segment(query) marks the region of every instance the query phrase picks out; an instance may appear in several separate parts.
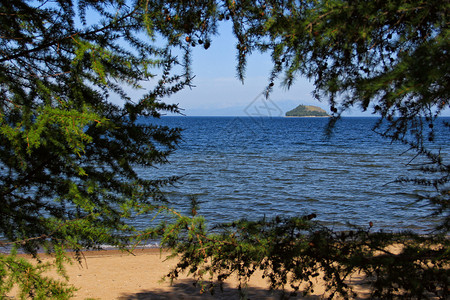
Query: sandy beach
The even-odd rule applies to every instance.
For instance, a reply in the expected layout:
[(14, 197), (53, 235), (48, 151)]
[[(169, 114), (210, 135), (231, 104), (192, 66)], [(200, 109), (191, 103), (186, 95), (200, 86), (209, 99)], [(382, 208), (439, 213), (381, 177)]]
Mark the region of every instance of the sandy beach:
[[(66, 266), (70, 284), (78, 288), (73, 299), (119, 299), (123, 300), (146, 299), (240, 299), (236, 280), (230, 280), (225, 283), (223, 293), (218, 288), (213, 296), (209, 293), (200, 293), (200, 289), (193, 286), (193, 280), (183, 275), (171, 285), (169, 280), (161, 282), (162, 279), (176, 263), (176, 259), (166, 260), (168, 252), (162, 252), (158, 249), (138, 249), (131, 254), (114, 250), (85, 252), (82, 264), (75, 262)], [(248, 299), (279, 299), (279, 293), (269, 291), (267, 282), (261, 278), (261, 273), (254, 275), (249, 283), (248, 294)], [(306, 298), (307, 299), (324, 299), (324, 288), (320, 284), (315, 290), (313, 295)], [(362, 287), (358, 285), (362, 278), (355, 278), (351, 281), (356, 284), (355, 291), (363, 291)], [(301, 297), (291, 299), (305, 299)]]

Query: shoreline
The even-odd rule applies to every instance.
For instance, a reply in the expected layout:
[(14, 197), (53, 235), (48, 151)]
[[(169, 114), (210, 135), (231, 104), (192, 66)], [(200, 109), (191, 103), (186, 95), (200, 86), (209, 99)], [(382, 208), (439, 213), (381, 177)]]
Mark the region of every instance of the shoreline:
[(284, 118), (331, 118), (331, 116), (284, 116)]
[[(72, 259), (72, 264), (65, 263), (65, 267), (70, 284), (78, 288), (72, 299), (119, 299), (123, 300), (142, 299), (239, 299), (238, 281), (234, 277), (225, 281), (223, 292), (217, 287), (213, 296), (207, 291), (201, 292), (200, 287), (193, 286), (194, 280), (183, 273), (171, 285), (169, 279), (160, 281), (177, 263), (177, 258), (166, 260), (170, 252), (165, 249), (155, 248), (147, 248), (145, 249), (135, 249), (132, 254), (119, 250), (95, 250), (83, 252), (80, 264), (75, 259), (74, 252), (67, 252)], [(249, 299), (279, 299), (280, 291), (270, 291), (267, 279), (262, 279), (262, 271), (257, 271), (249, 282), (247, 291)], [(315, 299), (322, 298), (325, 292), (324, 283), (319, 281), (312, 296), (304, 297), (297, 296), (290, 299)], [(365, 291), (360, 278), (351, 279), (355, 286), (355, 290), (363, 296)], [(53, 259), (48, 253), (39, 255), (44, 261)], [(53, 269), (48, 276), (62, 280)], [(14, 291), (7, 296), (15, 296)], [(28, 257), (24, 254), (19, 255), (23, 257)]]

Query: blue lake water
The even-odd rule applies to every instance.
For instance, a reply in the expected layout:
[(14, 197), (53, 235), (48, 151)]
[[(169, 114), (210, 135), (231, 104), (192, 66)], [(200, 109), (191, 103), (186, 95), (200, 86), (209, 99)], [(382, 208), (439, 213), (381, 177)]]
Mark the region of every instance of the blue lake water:
[[(201, 203), (199, 213), (205, 217), (209, 225), (236, 220), (240, 218), (257, 219), (262, 217), (287, 216), (300, 216), (315, 212), (318, 221), (336, 230), (348, 229), (347, 223), (368, 227), (369, 222), (373, 222), (375, 230), (393, 231), (412, 230), (421, 233), (428, 233), (440, 220), (430, 216), (432, 209), (423, 202), (417, 203), (417, 196), (432, 192), (432, 188), (395, 183), (396, 178), (403, 176), (415, 177), (422, 174), (417, 169), (424, 161), (420, 157), (413, 159), (417, 153), (408, 150), (408, 146), (398, 143), (392, 143), (371, 130), (378, 119), (372, 118), (344, 118), (338, 122), (330, 138), (325, 134), (328, 118), (240, 117), (178, 117), (141, 120), (145, 122), (184, 128), (183, 137), (178, 149), (169, 157), (170, 163), (157, 167), (138, 167), (137, 172), (144, 178), (158, 178), (175, 175), (184, 177), (174, 186), (166, 187), (167, 197), (173, 207), (184, 213), (189, 213), (189, 195), (194, 195)], [(442, 122), (450, 122), (450, 117), (438, 119), (436, 126), (436, 140), (430, 147), (438, 151), (447, 163), (450, 158), (450, 148), (449, 129), (442, 126)], [(151, 225), (152, 216), (142, 216), (132, 221), (138, 229)], [(150, 241), (148, 246), (153, 247), (159, 243)]]
[[(180, 210), (188, 211), (187, 195), (195, 195), (201, 203), (199, 213), (205, 216), (210, 224), (232, 221), (239, 218), (256, 219), (264, 216), (271, 217), (277, 215), (291, 216), (315, 213), (319, 221), (337, 230), (346, 228), (347, 223), (366, 226), (373, 221), (375, 230), (381, 229), (391, 231), (409, 229), (425, 233), (439, 221), (429, 216), (431, 212), (430, 207), (416, 202), (417, 194), (426, 195), (430, 190), (417, 186), (392, 183), (399, 176), (417, 176), (417, 166), (423, 161), (419, 158), (410, 162), (415, 155), (413, 151), (404, 153), (409, 148), (399, 143), (393, 143), (370, 130), (376, 122), (376, 118), (343, 118), (336, 126), (331, 137), (326, 137), (325, 130), (328, 118), (238, 117), (163, 117), (158, 124), (184, 128), (183, 139), (178, 149), (169, 159), (171, 163), (157, 168), (139, 168), (140, 175), (150, 178), (157, 176), (175, 175), (184, 176), (176, 186), (166, 188), (169, 201)], [(448, 130), (438, 124), (436, 128), (438, 135), (432, 147), (440, 150), (443, 158), (450, 158)], [(146, 225), (147, 219), (140, 219), (136, 225)], [(449, 121), (449, 118), (441, 118), (438, 122)]]

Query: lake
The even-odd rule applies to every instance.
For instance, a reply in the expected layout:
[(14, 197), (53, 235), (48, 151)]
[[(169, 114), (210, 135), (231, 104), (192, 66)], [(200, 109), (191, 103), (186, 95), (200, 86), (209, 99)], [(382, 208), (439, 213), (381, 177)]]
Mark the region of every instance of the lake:
[[(161, 117), (156, 123), (176, 127), (184, 128), (183, 139), (175, 153), (169, 157), (170, 164), (155, 168), (140, 168), (138, 173), (147, 178), (173, 175), (184, 176), (175, 186), (166, 188), (168, 200), (183, 211), (188, 211), (188, 195), (195, 195), (201, 203), (199, 213), (205, 216), (210, 225), (242, 218), (253, 219), (278, 215), (293, 216), (315, 213), (318, 221), (337, 230), (348, 228), (347, 223), (366, 226), (373, 221), (374, 230), (396, 231), (405, 229), (426, 233), (439, 221), (429, 216), (431, 212), (430, 207), (416, 202), (418, 194), (425, 195), (432, 191), (420, 186), (395, 183), (396, 178), (403, 176), (415, 177), (420, 173), (417, 169), (422, 160), (418, 158), (411, 160), (416, 154), (401, 143), (392, 143), (371, 130), (377, 118), (344, 118), (338, 122), (331, 136), (324, 134), (329, 118), (241, 117), (178, 117)], [(449, 122), (450, 118), (440, 118), (435, 128), (438, 133), (436, 140), (431, 146), (435, 149), (440, 149), (443, 157), (449, 158), (450, 142), (447, 129), (440, 125), (444, 121)], [(147, 218), (137, 220), (138, 227), (147, 225)], [(150, 119), (143, 122), (156, 122)]]

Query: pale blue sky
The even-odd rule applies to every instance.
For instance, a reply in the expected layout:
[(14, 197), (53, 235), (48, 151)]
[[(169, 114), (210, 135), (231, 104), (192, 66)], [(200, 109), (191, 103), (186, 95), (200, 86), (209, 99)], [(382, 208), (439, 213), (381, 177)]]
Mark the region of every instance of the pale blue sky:
[[(230, 24), (223, 24), (219, 29), (220, 35), (214, 37), (210, 48), (206, 51), (200, 46), (195, 47), (193, 53), (193, 72), (196, 76), (194, 80), (194, 88), (185, 90), (165, 100), (171, 103), (178, 103), (186, 115), (248, 115), (246, 108), (252, 104), (256, 98), (261, 98), (260, 95), (268, 84), (268, 78), (270, 74), (272, 63), (269, 55), (263, 55), (256, 53), (249, 56), (246, 71), (246, 77), (243, 85), (236, 77), (236, 40), (233, 35)], [(274, 90), (270, 97), (272, 104), (279, 107), (283, 115), (286, 111), (295, 108), (298, 104), (315, 105), (328, 110), (328, 104), (314, 100), (311, 94), (313, 87), (307, 79), (299, 78), (294, 86), (287, 90), (278, 84), (274, 85)]]
[[(270, 56), (256, 53), (249, 56), (246, 71), (246, 78), (243, 85), (236, 77), (236, 40), (232, 33), (231, 22), (221, 23), (218, 31), (219, 35), (213, 37), (210, 48), (206, 50), (199, 45), (193, 49), (193, 64), (192, 69), (195, 76), (193, 83), (195, 87), (191, 89), (186, 89), (168, 98), (162, 99), (165, 103), (176, 103), (184, 110), (184, 114), (191, 116), (243, 116), (248, 115), (250, 109), (258, 109), (262, 100), (261, 94), (267, 85), (272, 65)], [(279, 82), (275, 84), (274, 89), (270, 97), (270, 104), (273, 109), (266, 113), (275, 116), (284, 115), (286, 111), (293, 109), (299, 104), (319, 106), (329, 112), (329, 105), (325, 102), (319, 102), (312, 97), (313, 85), (305, 78), (297, 78), (296, 83), (288, 90), (280, 86)], [(357, 107), (346, 112), (344, 116), (373, 116), (368, 112), (361, 112)], [(138, 98), (146, 91), (131, 91), (127, 89), (132, 97)], [(96, 15), (92, 12), (88, 12), (88, 19), (97, 20)], [(441, 115), (450, 116), (450, 108)], [(148, 91), (152, 88), (154, 82), (149, 82)], [(117, 99), (112, 98), (111, 102), (116, 102)], [(260, 115), (267, 114), (259, 110)]]
[[(266, 116), (284, 116), (285, 112), (294, 108), (299, 104), (319, 106), (330, 113), (328, 103), (315, 100), (312, 95), (313, 85), (305, 78), (298, 78), (295, 84), (288, 90), (280, 86), (279, 81), (275, 86), (268, 103), (271, 109), (264, 111), (264, 109), (260, 110), (263, 97), (261, 95), (267, 85), (272, 65), (270, 56), (256, 53), (249, 56), (246, 71), (246, 77), (243, 85), (236, 77), (236, 40), (232, 33), (231, 24), (222, 23), (217, 36), (213, 37), (210, 48), (206, 50), (200, 46), (194, 47), (192, 59), (193, 63), (192, 69), (195, 76), (193, 83), (195, 87), (177, 93), (169, 98), (162, 100), (167, 103), (177, 103), (187, 116), (245, 116), (254, 113)], [(362, 112), (357, 107), (344, 113), (344, 116), (374, 116), (369, 112)], [(450, 116), (450, 110), (448, 109), (441, 115)]]

